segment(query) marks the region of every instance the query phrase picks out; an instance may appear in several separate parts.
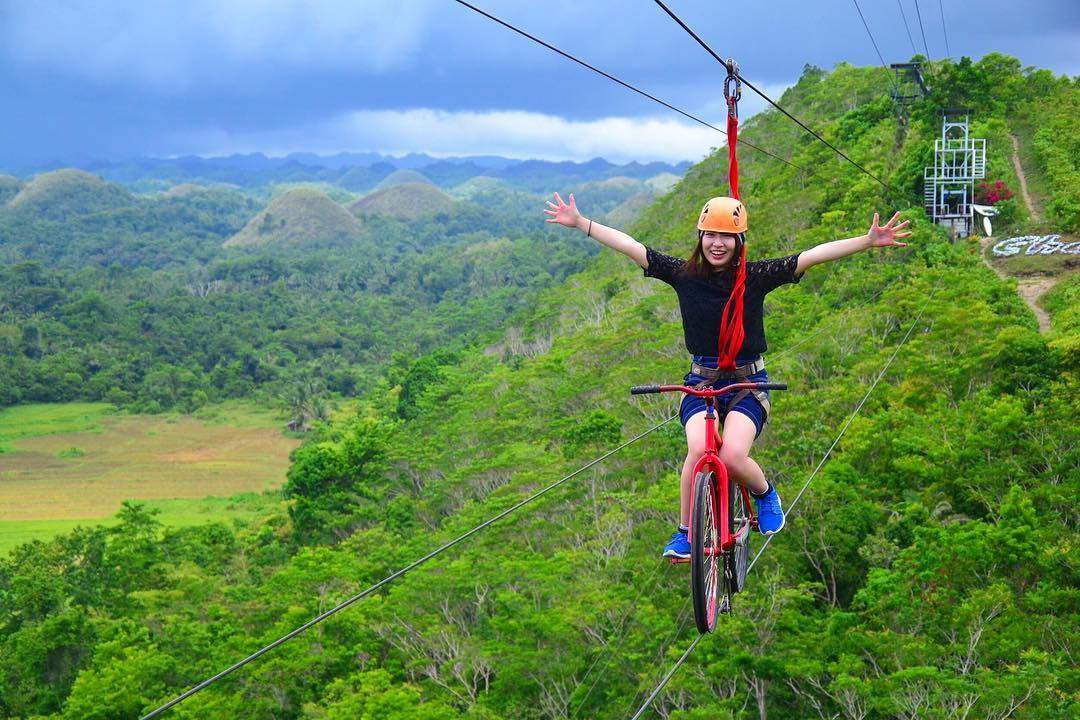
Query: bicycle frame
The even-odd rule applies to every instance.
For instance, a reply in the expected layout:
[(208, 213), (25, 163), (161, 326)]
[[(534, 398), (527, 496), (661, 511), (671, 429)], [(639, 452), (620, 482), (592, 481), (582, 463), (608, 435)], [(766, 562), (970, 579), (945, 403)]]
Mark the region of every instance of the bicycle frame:
[[(786, 389), (786, 384), (777, 383), (738, 382), (719, 388), (694, 388), (682, 385), (644, 386), (632, 389), (631, 393), (640, 394), (650, 392), (680, 392), (704, 398), (706, 405), (705, 428), (705, 451), (695, 464), (691, 476), (694, 480), (707, 466), (714, 469), (714, 486), (710, 495), (719, 507), (714, 508), (715, 516), (720, 518), (720, 548), (708, 548), (706, 554), (713, 555), (730, 551), (738, 540), (756, 526), (758, 521), (754, 515), (748, 490), (740, 485), (739, 490), (750, 521), (736, 533), (732, 535), (730, 514), (731, 500), (727, 469), (719, 457), (719, 450), (723, 443), (718, 427), (718, 418), (715, 406), (715, 396), (742, 390), (773, 389)], [(693, 498), (695, 489), (692, 485), (690, 491)]]
[[(705, 449), (692, 468), (693, 483), (704, 477), (710, 484), (690, 487), (689, 536), (691, 548), (690, 556), (684, 560), (672, 556), (672, 562), (688, 561), (691, 567), (690, 582), (696, 626), (702, 634), (714, 631), (718, 613), (730, 613), (732, 594), (742, 591), (747, 567), (749, 532), (758, 525), (747, 488), (739, 484), (736, 497), (731, 496), (733, 486), (728, 471), (719, 454), (724, 439), (720, 433), (715, 397), (739, 391), (776, 390), (788, 389), (786, 383), (750, 382), (743, 380), (718, 389), (689, 387), (682, 385), (652, 385), (631, 387), (631, 394), (678, 392), (701, 397), (705, 400)], [(738, 518), (733, 517), (735, 498), (741, 499)], [(738, 529), (731, 532), (737, 520)]]
[[(720, 518), (720, 541), (719, 548), (705, 548), (705, 554), (710, 555), (730, 551), (738, 539), (756, 525), (757, 519), (753, 514), (748, 492), (745, 487), (739, 486), (739, 491), (743, 496), (744, 505), (750, 516), (750, 521), (734, 534), (730, 532), (731, 522), (729, 515), (731, 506), (730, 487), (728, 471), (718, 455), (723, 443), (722, 436), (719, 430), (714, 395), (703, 395), (706, 405), (705, 426), (706, 446), (702, 457), (696, 462), (691, 475), (693, 484), (706, 467), (712, 467), (714, 485), (710, 493), (714, 503), (718, 505), (714, 510), (715, 515)], [(742, 388), (734, 386), (730, 386), (719, 391), (711, 391), (720, 394)], [(695, 489), (692, 483), (689, 495), (694, 498)]]

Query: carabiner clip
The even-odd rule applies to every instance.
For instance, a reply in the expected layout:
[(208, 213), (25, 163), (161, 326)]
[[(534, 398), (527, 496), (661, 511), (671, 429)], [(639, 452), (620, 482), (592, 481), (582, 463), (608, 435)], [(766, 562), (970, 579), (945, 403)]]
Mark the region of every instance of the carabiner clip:
[[(737, 62), (730, 58), (725, 64), (728, 70), (728, 74), (724, 82), (724, 95), (728, 105), (729, 112), (732, 116), (737, 117), (737, 104), (741, 97), (741, 80), (739, 77), (739, 66)], [(732, 94), (731, 87), (732, 81), (734, 81), (734, 94)]]

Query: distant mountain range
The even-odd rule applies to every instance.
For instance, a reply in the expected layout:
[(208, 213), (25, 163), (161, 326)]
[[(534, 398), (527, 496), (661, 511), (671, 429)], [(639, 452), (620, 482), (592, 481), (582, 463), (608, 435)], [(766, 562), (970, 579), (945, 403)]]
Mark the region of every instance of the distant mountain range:
[[(682, 176), (690, 166), (689, 162), (673, 164), (660, 162), (617, 165), (599, 157), (580, 163), (512, 159), (495, 156), (438, 158), (416, 153), (398, 157), (373, 153), (343, 153), (331, 156), (297, 153), (277, 158), (257, 153), (217, 157), (139, 158), (123, 161), (99, 161), (79, 163), (80, 168), (137, 191), (164, 189), (183, 182), (229, 184), (244, 187), (255, 187), (273, 183), (328, 182), (358, 192), (373, 189), (393, 173), (403, 170), (420, 172), (429, 181), (446, 189), (478, 176), (494, 177), (535, 192), (545, 191), (556, 181), (602, 180), (614, 177), (627, 177), (644, 180), (663, 174)], [(55, 164), (29, 168), (9, 168), (4, 171), (27, 180), (37, 174), (70, 166)]]

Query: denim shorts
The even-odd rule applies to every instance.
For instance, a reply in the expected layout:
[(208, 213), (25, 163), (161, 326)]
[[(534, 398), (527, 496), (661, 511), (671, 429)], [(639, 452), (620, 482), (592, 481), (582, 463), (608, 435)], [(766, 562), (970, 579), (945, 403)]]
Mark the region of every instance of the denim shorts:
[[(715, 404), (721, 423), (729, 411), (739, 412), (750, 418), (754, 423), (756, 430), (755, 438), (760, 435), (767, 419), (765, 409), (752, 393), (746, 395), (733, 407), (727, 406), (739, 391), (733, 391), (716, 397)], [(692, 416), (706, 411), (706, 404), (704, 398), (691, 395), (684, 395), (680, 409), (680, 420), (684, 427)], [(767, 370), (763, 370), (748, 376), (747, 380), (755, 382), (768, 382)], [(703, 381), (703, 377), (690, 372), (684, 378), (684, 384), (694, 386)], [(721, 378), (712, 385), (721, 387), (740, 381), (736, 378)], [(700, 364), (712, 367), (716, 366), (715, 358), (694, 358)], [(747, 364), (738, 360), (737, 365)], [(769, 397), (769, 391), (765, 390), (766, 397)]]

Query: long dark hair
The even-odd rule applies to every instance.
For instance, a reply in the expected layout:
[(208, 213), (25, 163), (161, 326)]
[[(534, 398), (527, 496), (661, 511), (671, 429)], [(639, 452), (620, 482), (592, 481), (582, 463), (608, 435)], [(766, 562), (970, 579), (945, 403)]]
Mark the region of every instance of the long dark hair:
[[(682, 271), (695, 277), (706, 278), (714, 276), (715, 270), (711, 264), (705, 259), (702, 242), (704, 231), (698, 230), (698, 240), (689, 259), (683, 264)], [(735, 251), (736, 255), (724, 272), (732, 272), (737, 270), (740, 259), (740, 247), (745, 244), (745, 233), (738, 233)]]

